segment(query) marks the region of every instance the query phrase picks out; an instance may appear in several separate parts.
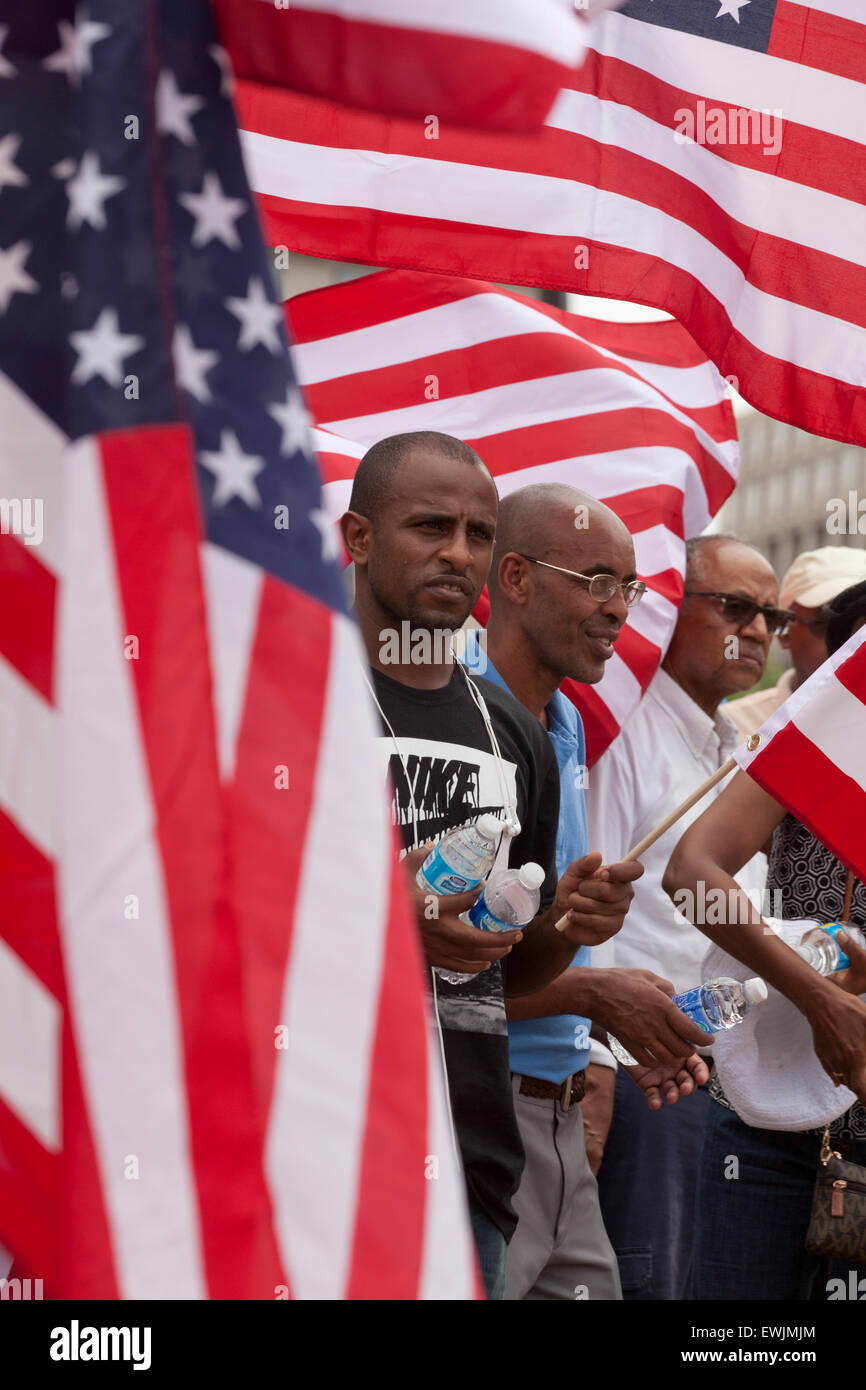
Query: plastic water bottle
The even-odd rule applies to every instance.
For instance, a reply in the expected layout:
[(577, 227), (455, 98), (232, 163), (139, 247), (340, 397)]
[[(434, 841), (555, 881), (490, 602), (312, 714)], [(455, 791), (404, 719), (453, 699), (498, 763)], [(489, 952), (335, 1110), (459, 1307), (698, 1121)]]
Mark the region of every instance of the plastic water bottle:
[(836, 938), (840, 931), (845, 931), (855, 943), (863, 947), (866, 943), (866, 938), (860, 929), (843, 923), (831, 923), (818, 927), (812, 928), (804, 934), (798, 946), (793, 947), (797, 954), (822, 975), (826, 976), (849, 967), (850, 959), (843, 951)]
[(494, 864), (500, 840), (507, 827), (494, 814), (481, 815), (476, 823), (456, 828), (445, 834), (430, 852), (417, 872), (416, 881), (421, 890), (438, 895), (447, 895), (471, 891), (487, 877)]
[[(759, 977), (753, 977), (742, 983), (728, 977), (723, 977), (681, 993), (673, 998), (673, 1004), (692, 1019), (702, 1030), (710, 1034), (731, 1028), (743, 1020), (752, 1005), (767, 999), (768, 993), (765, 981)], [(617, 1060), (625, 1066), (637, 1065), (635, 1060), (612, 1034), (607, 1034), (610, 1048)]]
[(540, 902), (540, 889), (545, 877), (545, 870), (537, 863), (529, 862), (518, 869), (503, 870), (492, 877), (474, 904), (461, 916), (461, 920), (484, 931), (507, 931), (526, 924), (537, 915)]
[[(544, 869), (536, 863), (529, 862), (518, 869), (507, 869), (493, 875), (472, 907), (460, 916), (460, 920), (481, 930), (497, 932), (512, 930), (528, 923), (537, 915), (540, 903), (540, 889), (545, 877)], [(441, 977), (454, 985), (474, 978), (473, 973), (440, 971)]]

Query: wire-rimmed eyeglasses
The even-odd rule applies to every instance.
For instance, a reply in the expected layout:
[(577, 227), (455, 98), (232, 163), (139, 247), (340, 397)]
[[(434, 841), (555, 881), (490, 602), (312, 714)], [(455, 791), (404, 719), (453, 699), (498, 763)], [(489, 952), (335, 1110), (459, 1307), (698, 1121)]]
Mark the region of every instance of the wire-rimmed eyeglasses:
[(612, 574), (603, 573), (590, 576), (564, 568), (522, 553), (516, 552), (529, 562), (561, 572), (584, 582), (587, 586), (590, 597), (597, 602), (605, 602), (613, 596), (617, 589), (621, 588), (625, 602), (630, 607), (639, 602), (647, 591), (647, 585), (640, 579), (621, 584)]

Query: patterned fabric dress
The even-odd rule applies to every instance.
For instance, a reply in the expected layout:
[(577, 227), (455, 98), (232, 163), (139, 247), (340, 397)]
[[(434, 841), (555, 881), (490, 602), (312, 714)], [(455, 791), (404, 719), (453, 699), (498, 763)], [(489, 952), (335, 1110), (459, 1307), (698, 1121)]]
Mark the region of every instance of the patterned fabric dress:
[[(813, 919), (820, 923), (839, 921), (843, 908), (848, 870), (803, 824), (787, 813), (774, 833), (769, 860), (767, 887), (771, 895), (778, 890), (784, 919)], [(866, 1107), (855, 1102), (850, 1109), (834, 1121), (831, 1127), (832, 1144), (845, 1154), (853, 1141), (866, 1139)], [(855, 879), (849, 918), (851, 924), (866, 929), (866, 885)], [(732, 1110), (714, 1071), (709, 1087), (712, 1097)]]
[[(780, 891), (784, 918), (811, 918), (821, 923), (839, 920), (843, 909), (847, 875), (847, 869), (812, 833), (788, 813), (774, 832), (768, 870), (768, 889)], [(866, 1138), (866, 1108), (857, 1102), (831, 1125), (831, 1136), (844, 1153), (853, 1140)], [(851, 924), (866, 928), (866, 885), (855, 879), (849, 918)]]

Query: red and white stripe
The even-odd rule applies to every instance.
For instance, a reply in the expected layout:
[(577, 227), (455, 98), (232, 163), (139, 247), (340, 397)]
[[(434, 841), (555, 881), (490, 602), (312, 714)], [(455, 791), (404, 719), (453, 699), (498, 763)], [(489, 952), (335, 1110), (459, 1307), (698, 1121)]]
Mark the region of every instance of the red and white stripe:
[[(589, 27), (587, 60), (556, 101), (543, 133), (532, 137), (449, 130), (437, 140), (426, 139), (418, 124), (349, 110), (323, 101), (240, 83), (237, 98), (248, 172), (260, 199), (270, 241), (311, 254), (630, 299), (672, 312), (745, 398), (767, 414), (828, 437), (866, 444), (866, 86), (866, 13), (843, 0), (817, 0), (809, 6), (778, 0), (769, 52), (765, 54), (610, 13)], [(685, 111), (698, 118), (698, 105), (757, 113), (779, 111), (780, 150), (774, 156), (759, 143), (676, 143)]]
[[(5, 889), (0, 925), (0, 1241), (52, 1296), (84, 1298), (276, 1298), (475, 1298), (475, 1263), (458, 1161), (453, 1153), (417, 945), (380, 779), (372, 764), (374, 717), (363, 685), (360, 643), (352, 622), (203, 542), (193, 460), (186, 429), (170, 426), (68, 444), (32, 403), (0, 377), (0, 405), (7, 441), (0, 464), (1, 495), (43, 499), (45, 536), (40, 546), (0, 534), (0, 867)], [(274, 787), (280, 764), (289, 767), (289, 790)], [(439, 1180), (429, 1181), (429, 1155), (438, 1157)]]
[(751, 753), (743, 745), (735, 755), (741, 767), (765, 790), (818, 837), (857, 877), (866, 878), (866, 844), (862, 830), (866, 816), (866, 629), (859, 630), (775, 711), (760, 729), (761, 745)]
[[(590, 759), (598, 757), (631, 713), (656, 670), (671, 636), (682, 591), (685, 538), (701, 532), (735, 486), (738, 461), (737, 431), (725, 384), (679, 323), (615, 324), (584, 318), (482, 282), (390, 270), (294, 298), (286, 306), (299, 377), (317, 424), (357, 441), (364, 448), (390, 434), (425, 428), (455, 434), (476, 448), (495, 475), (501, 495), (533, 482), (565, 481), (609, 503), (634, 535), (638, 568), (651, 590), (631, 614), (600, 686), (566, 688), (585, 718)], [(330, 513), (337, 517), (347, 506), (356, 463), (349, 454), (330, 457), (326, 488)]]
[[(355, 106), (407, 117), (499, 129), (528, 129), (542, 125), (560, 86), (567, 82), (584, 55), (587, 8), (576, 14), (573, 0), (409, 0), (295, 0), (280, 6), (273, 0), (214, 0), (214, 9), (223, 42), (239, 77), (261, 84), (288, 88)], [(593, 0), (592, 9), (606, 8), (621, 0)]]

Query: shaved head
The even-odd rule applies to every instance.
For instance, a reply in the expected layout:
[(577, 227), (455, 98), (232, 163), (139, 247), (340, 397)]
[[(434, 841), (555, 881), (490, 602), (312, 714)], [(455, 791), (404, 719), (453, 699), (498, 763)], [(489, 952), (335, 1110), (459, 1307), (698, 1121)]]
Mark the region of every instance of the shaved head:
[(390, 436), (374, 444), (360, 460), (354, 478), (348, 509), (376, 521), (388, 501), (400, 468), (411, 454), (434, 455), (452, 462), (478, 467), (489, 477), (487, 467), (475, 450), (461, 440), (447, 434), (431, 431), (416, 431)]
[(611, 509), (582, 490), (560, 483), (528, 485), (511, 493), (500, 501), (495, 547), (490, 579), (491, 598), (493, 589), (498, 587), (497, 571), (500, 560), (511, 551), (569, 566), (568, 558), (557, 559), (558, 554), (571, 556), (575, 530), (590, 530), (594, 521), (605, 521), (627, 534), (627, 529)]
[[(491, 611), (488, 627), (490, 655), (496, 665), (495, 650), (502, 651), (512, 670), (511, 689), (521, 669), (537, 673), (537, 690), (553, 690), (567, 677), (589, 684), (600, 680), (628, 610), (622, 587), (636, 579), (633, 541), (627, 528), (613, 510), (581, 490), (559, 483), (533, 485), (510, 493), (501, 501), (489, 585)], [(614, 579), (613, 592), (606, 600), (590, 594), (590, 580), (599, 574)], [(523, 701), (532, 709), (538, 701), (529, 696)]]
[[(421, 432), (384, 439), (367, 453), (356, 474), (350, 509), (340, 518), (344, 541), (355, 568), (355, 605), (373, 664), (382, 642), (381, 633), (408, 622), (413, 629), (453, 631), (461, 627), (478, 600), (490, 568), (499, 501), (493, 479), (480, 457), (460, 440), (435, 433)], [(411, 677), (419, 674), (411, 665), (405, 668)]]

